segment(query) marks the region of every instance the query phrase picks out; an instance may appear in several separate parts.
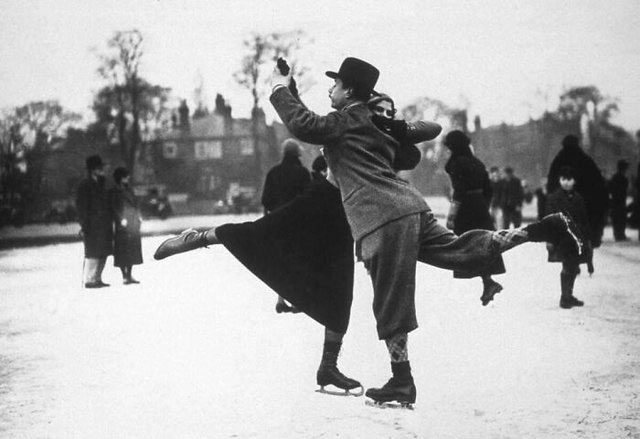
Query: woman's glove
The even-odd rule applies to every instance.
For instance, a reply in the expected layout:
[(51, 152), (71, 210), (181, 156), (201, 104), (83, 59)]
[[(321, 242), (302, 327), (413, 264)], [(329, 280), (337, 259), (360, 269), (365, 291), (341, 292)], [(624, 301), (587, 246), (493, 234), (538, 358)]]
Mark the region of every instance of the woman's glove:
[(449, 229), (454, 229), (455, 220), (457, 216), (460, 207), (460, 203), (453, 201), (452, 201), (450, 205), (449, 211), (447, 216), (446, 227)]

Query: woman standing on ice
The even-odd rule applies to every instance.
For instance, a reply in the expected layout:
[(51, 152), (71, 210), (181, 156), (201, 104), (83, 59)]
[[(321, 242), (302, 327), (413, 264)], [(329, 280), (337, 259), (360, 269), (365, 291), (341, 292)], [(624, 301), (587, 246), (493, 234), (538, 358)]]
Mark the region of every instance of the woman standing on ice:
[(142, 264), (141, 237), (140, 231), (141, 221), (138, 203), (129, 183), (130, 179), (129, 171), (122, 167), (117, 167), (113, 174), (115, 186), (109, 191), (109, 198), (113, 216), (115, 229), (114, 242), (114, 266), (119, 267), (122, 273), (124, 285), (140, 283), (132, 275), (132, 266)]
[[(495, 230), (492, 218), (489, 209), (493, 192), (488, 174), (484, 164), (473, 154), (470, 145), (470, 140), (462, 131), (454, 130), (447, 134), (444, 141), (445, 146), (451, 151), (451, 155), (445, 166), (445, 171), (450, 175), (453, 192), (450, 209), (447, 219), (447, 228), (452, 229), (457, 236), (474, 229)], [(506, 272), (502, 257), (497, 257), (484, 273), (472, 273), (454, 270), (453, 274), (455, 278), (471, 278), (480, 275), (483, 282), (482, 303), (484, 307), (492, 300), (494, 295), (502, 290), (502, 286), (491, 278), (492, 274), (502, 274)]]

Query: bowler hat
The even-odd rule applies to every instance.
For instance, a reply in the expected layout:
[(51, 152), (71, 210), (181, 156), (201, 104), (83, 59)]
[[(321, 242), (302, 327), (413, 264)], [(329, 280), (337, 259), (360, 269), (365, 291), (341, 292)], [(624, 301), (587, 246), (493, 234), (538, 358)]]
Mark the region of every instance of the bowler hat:
[(92, 171), (93, 170), (102, 168), (104, 166), (101, 157), (98, 155), (93, 155), (86, 158), (86, 167), (88, 171)]
[(351, 57), (347, 57), (342, 63), (338, 71), (338, 72), (329, 71), (325, 72), (327, 76), (333, 79), (339, 78), (347, 85), (361, 90), (365, 92), (373, 92), (373, 90), (379, 77), (379, 70), (371, 64), (357, 58)]

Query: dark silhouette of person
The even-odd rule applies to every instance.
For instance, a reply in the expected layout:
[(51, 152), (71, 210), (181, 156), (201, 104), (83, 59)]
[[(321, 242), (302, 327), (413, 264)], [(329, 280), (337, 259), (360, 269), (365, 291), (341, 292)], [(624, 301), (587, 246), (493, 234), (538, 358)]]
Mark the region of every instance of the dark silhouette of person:
[[(447, 219), (447, 227), (453, 230), (456, 235), (460, 235), (467, 231), (475, 229), (495, 230), (494, 223), (489, 210), (492, 197), (492, 186), (485, 165), (471, 152), (470, 140), (462, 131), (454, 130), (447, 134), (444, 144), (451, 151), (451, 155), (445, 166), (445, 170), (450, 176), (453, 190), (451, 206)], [(503, 287), (492, 279), (492, 275), (506, 273), (502, 257), (498, 257), (480, 276), (483, 282), (482, 304), (486, 306)], [(454, 278), (470, 278), (478, 276), (478, 274), (455, 270)]]
[[(264, 184), (262, 198), (261, 200), (266, 214), (286, 204), (291, 201), (297, 196), (301, 195), (309, 185), (311, 181), (311, 177), (309, 172), (302, 164), (300, 160), (300, 147), (297, 141), (291, 138), (285, 140), (282, 145), (283, 149), (283, 157), (281, 163), (273, 167), (268, 173)], [(277, 313), (298, 311), (295, 307), (288, 305), (283, 297), (279, 296), (275, 308)]]
[(503, 217), (503, 228), (508, 229), (512, 224), (514, 228), (520, 227), (522, 222), (522, 207), (524, 199), (524, 193), (521, 180), (514, 175), (514, 170), (510, 167), (505, 167), (505, 177), (502, 182), (500, 201)]
[(141, 235), (140, 231), (141, 225), (140, 212), (137, 199), (130, 186), (130, 174), (126, 168), (119, 167), (113, 172), (114, 187), (109, 190), (109, 198), (113, 216), (115, 234), (114, 235), (114, 266), (119, 267), (123, 277), (123, 283), (127, 285), (140, 283), (132, 275), (132, 266), (142, 264)]
[(78, 215), (78, 220), (81, 228), (80, 233), (83, 239), (85, 255), (83, 279), (85, 288), (98, 288), (110, 286), (103, 282), (101, 276), (108, 256), (112, 254), (113, 248), (112, 216), (107, 191), (105, 186), (104, 165), (99, 155), (92, 155), (86, 159), (86, 168), (89, 175), (79, 183), (76, 196), (76, 207)]
[(626, 201), (629, 182), (626, 174), (629, 164), (626, 160), (619, 160), (617, 164), (617, 171), (610, 180), (608, 186), (610, 197), (610, 205), (611, 209), (610, 213), (614, 237), (615, 241), (623, 241), (628, 239), (626, 235), (626, 224), (627, 210)]
[(584, 152), (580, 146), (578, 137), (574, 135), (567, 135), (562, 142), (562, 148), (553, 160), (549, 170), (547, 186), (548, 193), (554, 192), (559, 186), (559, 172), (562, 167), (569, 166), (575, 171), (575, 190), (584, 198), (589, 224), (589, 237), (592, 245), (595, 249), (601, 245), (603, 232), (606, 220), (606, 215), (608, 207), (608, 193), (605, 180), (600, 170), (592, 158)]

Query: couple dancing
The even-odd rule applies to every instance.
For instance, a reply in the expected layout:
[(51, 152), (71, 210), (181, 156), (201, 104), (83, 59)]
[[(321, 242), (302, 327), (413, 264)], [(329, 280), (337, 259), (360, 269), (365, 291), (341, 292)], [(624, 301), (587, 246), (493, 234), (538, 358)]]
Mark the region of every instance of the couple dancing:
[(353, 285), (353, 247), (370, 274), (374, 290), (373, 307), (379, 339), (386, 341), (393, 377), (381, 387), (368, 389), (366, 395), (376, 402), (397, 402), (405, 406), (415, 402), (416, 392), (408, 355), (408, 333), (418, 327), (415, 306), (415, 274), (417, 262), (485, 277), (502, 253), (525, 242), (547, 242), (572, 241), (578, 254), (582, 246), (579, 233), (570, 218), (562, 214), (551, 215), (523, 228), (497, 231), (473, 230), (458, 236), (438, 223), (422, 195), (397, 175), (397, 170), (414, 168), (421, 157), (413, 143), (435, 138), (442, 130), (437, 124), (425, 122), (410, 124), (394, 119), (393, 100), (373, 92), (380, 73), (377, 68), (357, 58), (346, 58), (338, 71), (325, 73), (335, 82), (328, 91), (331, 105), (336, 111), (320, 116), (307, 109), (290, 89), (291, 77), (274, 69), (270, 100), (289, 131), (300, 140), (321, 146), (330, 170), (327, 181), (316, 183), (304, 194), (285, 206), (254, 222), (224, 225), (202, 232), (189, 230), (162, 243), (154, 256), (159, 259), (209, 245), (222, 244), (251, 271), (284, 298), (325, 327), (325, 341), (317, 381), (322, 389), (330, 384), (348, 392), (363, 388), (359, 382), (342, 374), (337, 367), (337, 357), (349, 322)]

